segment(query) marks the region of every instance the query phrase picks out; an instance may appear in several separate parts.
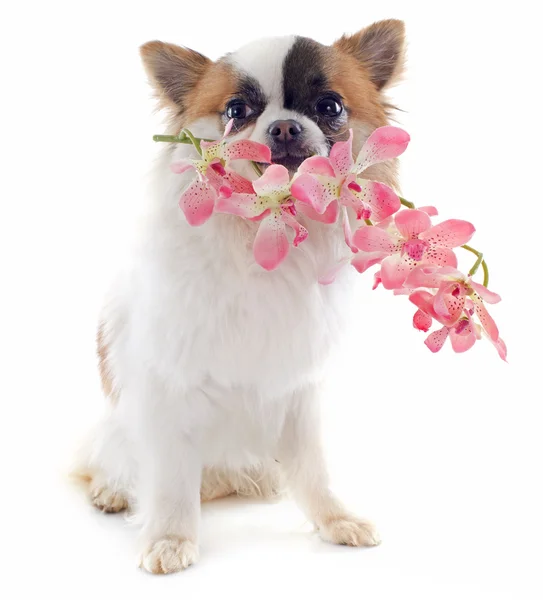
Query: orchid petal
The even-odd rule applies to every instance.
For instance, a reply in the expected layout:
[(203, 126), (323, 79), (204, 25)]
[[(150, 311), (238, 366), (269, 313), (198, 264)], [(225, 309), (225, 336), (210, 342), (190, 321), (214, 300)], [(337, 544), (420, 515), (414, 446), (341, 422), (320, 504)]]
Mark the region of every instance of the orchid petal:
[(449, 334), (453, 351), (457, 353), (461, 353), (470, 349), (475, 343), (477, 339), (472, 322), (468, 323), (461, 333), (457, 333), (454, 327), (449, 330)]
[(488, 335), (493, 342), (496, 342), (499, 338), (499, 331), (497, 326), (495, 322), (484, 305), (483, 301), (481, 300), (479, 296), (474, 297), (472, 294), (472, 298), (474, 302), (475, 312), (484, 330)]
[(213, 212), (216, 194), (206, 183), (196, 179), (182, 194), (179, 201), (180, 207), (185, 215), (188, 223), (193, 226), (197, 226), (201, 225), (207, 221)]
[(382, 252), (386, 254), (392, 254), (398, 250), (396, 242), (389, 232), (377, 227), (363, 226), (356, 230), (353, 236), (353, 243), (361, 250), (368, 252)]
[(221, 188), (221, 193), (216, 203), (216, 211), (222, 213), (235, 215), (252, 220), (257, 220), (270, 211), (255, 194), (239, 193), (233, 193), (227, 188)]
[(230, 133), (234, 123), (234, 119), (233, 118), (229, 120), (225, 127), (225, 129), (223, 135), (223, 139), (227, 137)]
[(492, 343), (498, 352), (500, 358), (506, 362), (507, 362), (507, 348), (504, 341), (500, 338), (496, 339), (498, 340), (491, 340)]
[(428, 229), (420, 234), (420, 239), (424, 240), (432, 244), (447, 248), (452, 248), (460, 246), (467, 243), (471, 238), (475, 232), (474, 226), (470, 223), (466, 221), (454, 219), (449, 219)]
[(334, 282), (336, 278), (338, 273), (349, 263), (350, 258), (346, 257), (327, 270), (323, 275), (318, 278), (318, 282), (322, 285), (328, 285)]
[(449, 334), (449, 331), (447, 327), (443, 327), (429, 335), (424, 342), (427, 347), (434, 353), (438, 352), (443, 346)]
[(223, 179), (224, 179), (224, 185), (227, 185), (233, 192), (242, 193), (247, 193), (249, 194), (254, 193), (253, 186), (251, 181), (243, 177), (236, 172), (232, 170), (226, 169), (226, 174)]
[(298, 203), (297, 206), (298, 211), (308, 218), (312, 220), (328, 224), (335, 223), (337, 220), (339, 212), (339, 203), (335, 200), (329, 204), (323, 214), (319, 214), (309, 205), (302, 203)]
[(431, 220), (427, 213), (414, 209), (406, 209), (397, 213), (394, 218), (395, 224), (402, 237), (405, 239), (413, 239), (418, 237), (423, 232), (431, 227)]
[(345, 242), (354, 254), (358, 252), (358, 248), (353, 244), (352, 239), (352, 233), (348, 215), (346, 207), (342, 207), (343, 230), (344, 234)]
[(303, 161), (298, 169), (298, 173), (306, 173), (331, 177), (335, 177), (334, 169), (329, 158), (321, 156), (311, 156)]
[(291, 195), (300, 202), (312, 207), (318, 214), (323, 214), (329, 204), (338, 197), (339, 187), (337, 183), (333, 178), (311, 175), (307, 173), (303, 173), (293, 180), (291, 188)]
[(271, 163), (271, 151), (269, 147), (263, 144), (250, 140), (244, 139), (225, 144), (222, 150), (222, 157), (228, 161), (243, 159), (264, 163)]
[(359, 178), (355, 181), (361, 188), (361, 192), (352, 191), (353, 195), (370, 206), (372, 211), (371, 218), (374, 223), (380, 222), (398, 211), (401, 206), (400, 200), (396, 193), (388, 186), (379, 182)]
[(170, 166), (171, 171), (176, 174), (181, 174), (191, 169), (196, 169), (196, 168), (192, 160), (188, 159), (185, 159), (174, 162)]
[(290, 245), (285, 230), (285, 225), (278, 210), (277, 209), (263, 219), (258, 230), (254, 241), (253, 250), (255, 259), (258, 264), (266, 270), (270, 271), (278, 267), (288, 254)]
[(253, 188), (259, 196), (268, 197), (275, 201), (279, 201), (289, 195), (289, 190), (290, 176), (288, 171), (284, 166), (273, 164), (268, 167), (262, 176), (253, 181)]
[(208, 163), (214, 159), (223, 157), (224, 146), (226, 145), (226, 142), (220, 141), (212, 141), (208, 142), (203, 139), (200, 144), (202, 151), (202, 158), (204, 163)]
[(436, 246), (432, 246), (426, 250), (424, 254), (424, 260), (431, 264), (442, 266), (457, 267), (458, 261), (457, 256), (452, 249)]
[(295, 231), (295, 236), (292, 244), (296, 247), (308, 237), (308, 230), (298, 222), (294, 216), (287, 210), (282, 210), (281, 216), (284, 222)]
[(433, 303), (434, 297), (430, 292), (423, 290), (417, 290), (409, 295), (409, 300), (422, 311), (436, 319), (438, 318), (433, 307)]
[(360, 173), (371, 165), (397, 157), (405, 151), (410, 140), (410, 136), (403, 130), (399, 128), (390, 126), (385, 126), (377, 129), (371, 134), (358, 155), (356, 162), (351, 171)]
[(360, 273), (364, 272), (373, 265), (381, 263), (381, 262), (387, 255), (383, 253), (379, 252), (359, 252), (352, 258), (351, 262), (352, 266)]
[(470, 285), (477, 294), (486, 302), (490, 304), (495, 304), (501, 302), (501, 297), (497, 294), (489, 290), (484, 286), (475, 282), (470, 281)]
[(345, 177), (349, 172), (353, 166), (352, 146), (353, 136), (353, 130), (349, 129), (349, 137), (347, 141), (337, 142), (331, 147), (329, 158), (336, 176), (340, 176)]
[(430, 216), (430, 217), (438, 215), (438, 211), (436, 207), (432, 206), (425, 206), (423, 207), (419, 207), (418, 210), (420, 210), (424, 212)]
[(432, 324), (432, 317), (421, 309), (416, 311), (416, 312), (413, 318), (413, 326), (417, 329), (421, 331), (427, 332), (430, 328)]
[(439, 288), (443, 281), (447, 281), (451, 282), (455, 281), (463, 285), (465, 281), (465, 275), (452, 266), (443, 266), (424, 264), (415, 268), (406, 281), (406, 286), (413, 288), (422, 287), (435, 288)]
[(464, 311), (465, 307), (466, 298), (464, 286), (460, 285), (455, 282), (451, 282), (443, 281), (440, 286), (434, 298), (434, 309), (441, 321), (451, 325), (457, 322), (461, 317)]
[[(416, 267), (418, 263), (414, 261), (406, 254), (402, 256), (397, 253), (382, 260), (381, 267), (381, 275), (383, 286), (387, 289), (394, 290), (402, 287), (409, 273)], [(370, 229), (377, 229), (373, 227)]]

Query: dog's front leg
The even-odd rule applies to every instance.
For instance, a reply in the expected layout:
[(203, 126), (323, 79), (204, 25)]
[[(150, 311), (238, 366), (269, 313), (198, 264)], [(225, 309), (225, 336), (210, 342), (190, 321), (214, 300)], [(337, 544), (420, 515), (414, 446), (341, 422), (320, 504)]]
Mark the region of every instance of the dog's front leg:
[(286, 477), (287, 484), (295, 499), (307, 516), (318, 528), (322, 538), (333, 543), (355, 546), (373, 546), (379, 544), (379, 538), (373, 526), (368, 522), (360, 519), (349, 513), (329, 489), (329, 482), (320, 440), (320, 427), (318, 395), (314, 385), (295, 393), (291, 408), (286, 417), (284, 430), (281, 438), (279, 458)]
[(176, 395), (165, 393), (164, 387), (150, 391), (143, 400), (137, 421), (140, 471), (138, 485), (138, 500), (143, 520), (143, 526), (140, 538), (141, 550), (139, 563), (142, 568), (156, 574), (176, 572), (186, 568), (198, 560), (198, 532), (200, 516), (200, 490), (202, 463), (197, 436), (197, 428), (191, 421), (190, 407), (197, 393)]

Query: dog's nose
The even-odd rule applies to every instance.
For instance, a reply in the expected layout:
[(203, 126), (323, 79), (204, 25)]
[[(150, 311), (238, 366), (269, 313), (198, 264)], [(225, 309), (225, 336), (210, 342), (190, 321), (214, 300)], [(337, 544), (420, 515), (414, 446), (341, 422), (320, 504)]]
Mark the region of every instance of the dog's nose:
[(298, 137), (302, 132), (302, 126), (296, 121), (291, 119), (289, 120), (276, 120), (269, 126), (268, 132), (274, 141), (286, 143)]

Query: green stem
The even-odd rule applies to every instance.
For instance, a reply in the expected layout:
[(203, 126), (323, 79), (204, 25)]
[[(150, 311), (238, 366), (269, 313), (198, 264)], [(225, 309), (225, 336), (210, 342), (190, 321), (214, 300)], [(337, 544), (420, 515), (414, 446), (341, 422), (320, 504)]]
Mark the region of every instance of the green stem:
[[(185, 131), (183, 131), (178, 135), (153, 135), (153, 141), (157, 142), (176, 143), (193, 144), (193, 142), (189, 136), (185, 134)], [(199, 143), (203, 141), (209, 142), (214, 141), (209, 139), (201, 138), (192, 137)]]
[(399, 197), (401, 204), (411, 209), (415, 209), (415, 207), (414, 203), (411, 202), (402, 197)]
[(193, 136), (192, 132), (191, 131), (187, 129), (183, 129), (181, 133), (188, 137), (190, 141), (194, 146), (200, 156), (202, 156), (201, 143), (200, 145), (201, 139), (197, 138)]
[(251, 164), (258, 176), (262, 176), (263, 173), (259, 166), (256, 162), (252, 161), (251, 160)]
[(483, 258), (483, 253), (478, 251), (472, 247), (466, 244), (461, 247), (469, 251), (478, 257), (476, 261), (470, 270), (468, 274), (471, 278), (476, 273), (480, 266), (482, 267), (483, 271), (483, 285), (488, 288), (489, 278), (489, 272), (488, 267), (486, 263)]

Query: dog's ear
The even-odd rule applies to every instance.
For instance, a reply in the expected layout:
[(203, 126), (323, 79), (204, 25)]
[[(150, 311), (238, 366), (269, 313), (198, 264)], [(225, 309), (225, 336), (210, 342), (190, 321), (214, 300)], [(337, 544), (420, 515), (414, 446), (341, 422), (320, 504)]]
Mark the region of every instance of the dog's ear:
[(350, 36), (344, 36), (335, 43), (335, 47), (341, 51), (351, 55), (361, 62), (368, 71), (372, 81), (379, 90), (393, 83), (401, 75), (404, 65), (405, 43), (405, 27), (403, 21), (391, 19), (377, 22), (364, 29)]
[(140, 52), (145, 69), (163, 107), (169, 105), (181, 112), (186, 108), (184, 102), (186, 96), (196, 85), (207, 69), (213, 62), (201, 54), (190, 49), (158, 41), (151, 41), (141, 46)]

